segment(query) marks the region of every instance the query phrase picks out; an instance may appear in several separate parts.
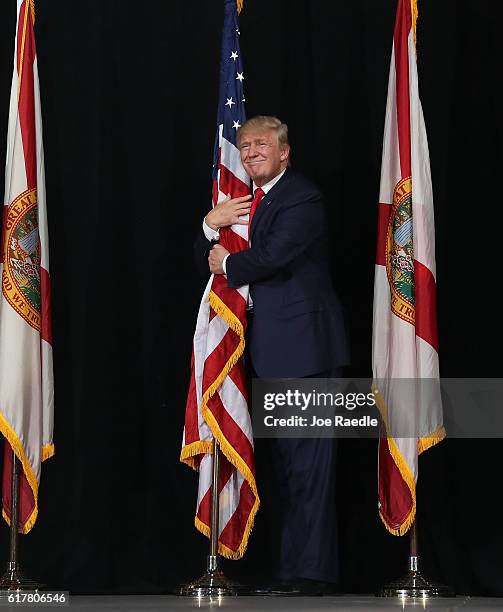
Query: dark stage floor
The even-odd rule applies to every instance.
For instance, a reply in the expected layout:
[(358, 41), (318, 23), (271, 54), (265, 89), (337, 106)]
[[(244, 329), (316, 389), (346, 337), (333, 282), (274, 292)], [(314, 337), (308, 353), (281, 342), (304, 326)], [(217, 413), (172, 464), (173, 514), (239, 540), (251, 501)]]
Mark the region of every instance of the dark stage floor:
[[(220, 602), (168, 596), (70, 596), (70, 607), (82, 611), (113, 611), (117, 610), (133, 612), (164, 612), (172, 610), (185, 610), (197, 608), (210, 608), (214, 610), (221, 608), (230, 611), (261, 611), (288, 610), (294, 612), (336, 610), (341, 611), (362, 612), (373, 610), (396, 612), (405, 608), (419, 612), (420, 608), (447, 612), (494, 611), (503, 609), (503, 598), (475, 598), (463, 597), (406, 603), (385, 599), (379, 599), (372, 596), (350, 596), (300, 597), (245, 597), (226, 599)], [(65, 610), (65, 606), (58, 609)], [(53, 607), (49, 608), (44, 609), (57, 609)]]

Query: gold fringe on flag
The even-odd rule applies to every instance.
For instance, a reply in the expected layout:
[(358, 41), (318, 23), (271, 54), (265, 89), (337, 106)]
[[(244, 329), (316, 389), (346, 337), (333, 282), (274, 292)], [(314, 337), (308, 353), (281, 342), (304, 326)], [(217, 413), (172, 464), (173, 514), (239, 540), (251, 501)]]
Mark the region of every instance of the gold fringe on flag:
[(33, 23), (35, 23), (35, 0), (27, 0), (28, 4), (29, 2), (29, 7), (31, 11)]
[(28, 8), (30, 8), (33, 17), (34, 5), (32, 7), (32, 2), (34, 3), (34, 0), (27, 0), (25, 7), (22, 38), (21, 42), (20, 59), (18, 71), (18, 102), (20, 96), (22, 75), (24, 63), (24, 55), (28, 22), (28, 17), (29, 13)]
[[(235, 551), (218, 541), (218, 552), (226, 558), (236, 560), (241, 559), (245, 553), (250, 535), (254, 524), (254, 519), (259, 507), (260, 502), (254, 474), (223, 433), (218, 422), (208, 407), (208, 402), (217, 391), (230, 371), (240, 359), (244, 351), (244, 335), (245, 331), (242, 323), (238, 318), (220, 298), (214, 291), (210, 291), (208, 298), (211, 307), (240, 338), (238, 346), (225, 365), (216, 379), (204, 393), (201, 399), (201, 412), (215, 439), (219, 442), (222, 453), (235, 468), (239, 470), (248, 483), (255, 497), (254, 504), (250, 512), (239, 548)], [(211, 441), (197, 441), (183, 448), (179, 459), (196, 470), (196, 463), (194, 459), (196, 455), (206, 453), (213, 454), (213, 445)], [(210, 527), (201, 522), (196, 513), (195, 526), (198, 530), (209, 538), (210, 534)]]
[(418, 9), (417, 0), (411, 0), (411, 6), (412, 24), (414, 35), (414, 42), (416, 46), (416, 38), (417, 28), (416, 28), (418, 16)]
[(240, 13), (243, 7), (243, 4), (244, 0), (236, 0), (237, 6), (238, 15)]
[[(398, 536), (402, 536), (409, 530), (415, 519), (416, 511), (416, 482), (414, 477), (394, 438), (389, 435), (388, 412), (387, 406), (375, 383), (371, 386), (387, 433), (387, 438), (381, 440), (382, 444), (387, 442), (389, 451), (391, 456), (410, 492), (412, 501), (412, 506), (409, 513), (398, 529), (390, 525), (383, 514), (379, 512), (380, 517), (386, 529), (393, 535)], [(418, 455), (427, 450), (441, 441), (446, 437), (445, 427), (441, 426), (427, 436), (418, 439), (417, 446)]]
[[(26, 534), (31, 530), (35, 523), (38, 515), (38, 484), (36, 476), (30, 463), (20, 439), (12, 427), (0, 412), (0, 432), (10, 445), (16, 456), (20, 462), (27, 481), (33, 493), (34, 501), (34, 508), (31, 514), (26, 521), (23, 527), (19, 529), (19, 533)], [(53, 456), (55, 452), (54, 446), (52, 443), (42, 447), (41, 458), (42, 462)], [(2, 508), (2, 516), (10, 527), (10, 519)]]

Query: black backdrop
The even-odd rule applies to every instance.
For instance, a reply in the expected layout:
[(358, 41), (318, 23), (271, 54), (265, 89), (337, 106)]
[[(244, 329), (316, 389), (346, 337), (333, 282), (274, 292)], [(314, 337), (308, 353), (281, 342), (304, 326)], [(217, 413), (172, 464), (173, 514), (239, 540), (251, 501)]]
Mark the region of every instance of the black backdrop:
[[(159, 592), (202, 571), (208, 543), (192, 528), (197, 476), (178, 462), (193, 328), (203, 283), (191, 263), (191, 243), (210, 201), (210, 168), (214, 133), (222, 10), (222, 0), (183, 2), (116, 0), (38, 0), (36, 29), (43, 106), (54, 306), (57, 456), (44, 465), (39, 520), (30, 536), (21, 538), (25, 568), (52, 586), (80, 592)], [(370, 375), (372, 288), (381, 149), (395, 4), (395, 0), (248, 0), (240, 20), (248, 114), (277, 114), (290, 125), (294, 166), (318, 183), (326, 195), (332, 230), (332, 253), (338, 288), (347, 309), (352, 339), (353, 375)], [(501, 17), (496, 0), (421, 0), (418, 30), (420, 88), (429, 137), (436, 211), (439, 316), (442, 376), (501, 376), (502, 332), (498, 291), (501, 280), (501, 200), (502, 144), (501, 99), (496, 92), (502, 65), (500, 38)], [(501, 441), (448, 440), (421, 458), (418, 509), (421, 550), (428, 574), (451, 584), (461, 593), (503, 594), (501, 552), (503, 541), (499, 495), (503, 471)], [(404, 570), (408, 539), (391, 537), (379, 522), (376, 505), (376, 445), (374, 441), (341, 442), (338, 497), (344, 589), (366, 593)], [(264, 498), (246, 558), (225, 568), (239, 579), (261, 579), (274, 572), (274, 525), (268, 517), (271, 499)], [(15, 0), (0, 3), (0, 160), (3, 164), (13, 51)], [(1, 563), (7, 559), (7, 527), (0, 527)], [(267, 469), (257, 475), (267, 491)]]

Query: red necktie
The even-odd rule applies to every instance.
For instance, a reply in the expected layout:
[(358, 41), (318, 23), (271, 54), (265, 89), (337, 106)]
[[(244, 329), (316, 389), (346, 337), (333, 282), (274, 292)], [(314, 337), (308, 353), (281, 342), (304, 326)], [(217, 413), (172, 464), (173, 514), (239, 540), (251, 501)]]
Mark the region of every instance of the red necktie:
[(251, 204), (251, 207), (249, 215), (249, 224), (248, 226), (250, 231), (253, 217), (262, 199), (265, 194), (261, 187), (257, 188), (254, 194), (254, 198)]

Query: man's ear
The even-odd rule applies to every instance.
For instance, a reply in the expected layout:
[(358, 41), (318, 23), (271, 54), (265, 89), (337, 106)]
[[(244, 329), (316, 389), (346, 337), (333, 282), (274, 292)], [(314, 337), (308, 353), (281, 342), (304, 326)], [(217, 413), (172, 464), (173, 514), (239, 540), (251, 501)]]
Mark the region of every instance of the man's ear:
[(290, 149), (289, 145), (285, 145), (282, 149), (280, 153), (280, 159), (282, 162), (287, 160), (289, 156)]

